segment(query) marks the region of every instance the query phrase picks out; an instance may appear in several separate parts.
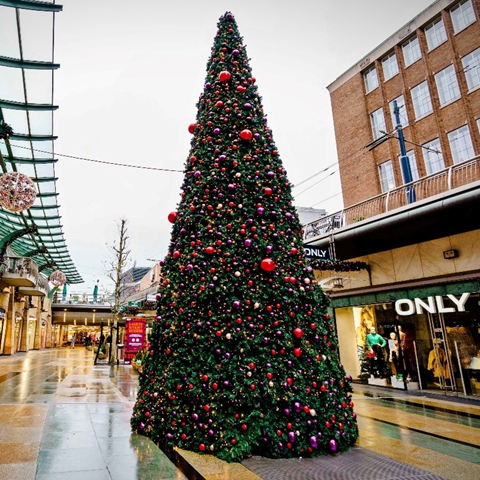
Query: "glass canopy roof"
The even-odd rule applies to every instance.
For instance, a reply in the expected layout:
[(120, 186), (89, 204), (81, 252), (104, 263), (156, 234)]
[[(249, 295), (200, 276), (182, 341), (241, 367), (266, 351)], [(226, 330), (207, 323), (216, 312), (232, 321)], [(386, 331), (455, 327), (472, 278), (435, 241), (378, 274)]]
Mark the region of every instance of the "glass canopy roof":
[(7, 123), (15, 132), (8, 139), (0, 140), (0, 175), (6, 172), (17, 171), (27, 175), (36, 183), (37, 195), (35, 203), (29, 210), (17, 213), (0, 208), (0, 239), (13, 232), (33, 226), (37, 227), (36, 232), (19, 237), (9, 247), (18, 254), (32, 257), (45, 275), (49, 276), (52, 271), (60, 270), (67, 276), (67, 284), (83, 283), (70, 257), (63, 235), (56, 188), (54, 144), (54, 112), (58, 107), (54, 105), (54, 74), (59, 65), (54, 63), (55, 13), (63, 9), (53, 1), (17, 0), (0, 0), (0, 124)]

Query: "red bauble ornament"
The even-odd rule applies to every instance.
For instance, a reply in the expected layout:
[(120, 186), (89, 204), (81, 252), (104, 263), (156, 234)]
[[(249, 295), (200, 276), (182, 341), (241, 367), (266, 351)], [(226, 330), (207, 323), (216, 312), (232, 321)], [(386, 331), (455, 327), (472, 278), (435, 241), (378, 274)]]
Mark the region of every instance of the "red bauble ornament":
[(221, 71), (219, 75), (219, 81), (223, 82), (228, 81), (231, 77), (231, 76), (230, 72), (226, 71)]
[(204, 444), (200, 444), (199, 446), (199, 450), (201, 451), (205, 451), (206, 448)]
[(205, 250), (207, 254), (213, 254), (215, 251), (214, 247), (209, 246), (209, 248), (208, 246)]
[(293, 334), (296, 336), (294, 337), (301, 338), (303, 335), (303, 330), (299, 328), (295, 328), (293, 331)]
[(298, 253), (298, 249), (294, 247), (291, 249), (291, 253), (295, 255)]
[(189, 125), (188, 130), (190, 134), (193, 134), (194, 132), (194, 128), (195, 130), (196, 125), (197, 124), (193, 123)]
[(303, 351), (299, 348), (295, 348), (294, 351), (294, 355), (297, 357), (301, 356), (302, 352)]
[(169, 222), (173, 224), (175, 222), (177, 214), (176, 212), (170, 212), (167, 217)]
[(173, 254), (173, 258), (175, 258), (175, 259), (179, 258), (181, 254), (180, 253), (179, 251), (174, 251)]
[(274, 192), (273, 191), (271, 188), (267, 187), (264, 190), (264, 194), (266, 195), (270, 195)]
[(251, 140), (253, 136), (253, 134), (250, 130), (246, 129), (245, 129), (240, 132), (240, 137), (244, 140)]
[(273, 271), (276, 267), (276, 266), (273, 260), (269, 258), (266, 258), (261, 261), (261, 267), (264, 271), (269, 272)]

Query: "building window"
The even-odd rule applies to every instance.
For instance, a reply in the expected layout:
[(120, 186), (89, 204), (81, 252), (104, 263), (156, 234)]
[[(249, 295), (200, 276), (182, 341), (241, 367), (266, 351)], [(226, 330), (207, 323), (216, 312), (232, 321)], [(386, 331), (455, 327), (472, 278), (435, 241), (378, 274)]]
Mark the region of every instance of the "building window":
[(455, 100), (460, 98), (460, 92), (455, 72), (453, 65), (450, 66), (439, 72), (435, 75), (435, 79), (439, 96), (440, 102), (442, 106)]
[(427, 82), (425, 81), (411, 89), (411, 94), (414, 108), (415, 116), (417, 120), (431, 113), (433, 109), (429, 92)]
[(437, 138), (423, 145), (423, 155), (427, 174), (430, 175), (444, 169), (445, 167), (443, 156), (441, 152), (441, 148), (439, 139)]
[(386, 57), (382, 60), (382, 64), (384, 76), (384, 80), (386, 81), (398, 74), (398, 64), (396, 59), (396, 55), (393, 51), (391, 54)]
[(393, 125), (395, 128), (397, 124), (394, 112), (394, 101), (397, 100), (397, 106), (399, 110), (400, 121), (402, 126), (408, 125), (408, 118), (405, 103), (404, 97), (405, 96), (401, 95), (390, 102), (389, 103), (390, 111)]
[(392, 162), (390, 160), (378, 165), (379, 170), (379, 174), (382, 192), (386, 192), (394, 188), (395, 188), (395, 182)]
[(443, 43), (446, 42), (447, 38), (446, 32), (442, 18), (438, 18), (438, 19), (429, 25), (425, 28), (425, 32), (428, 48), (430, 51), (434, 49)]
[(386, 129), (385, 121), (382, 107), (370, 114), (373, 135), (374, 139), (378, 139), (379, 137), (383, 136)]
[(378, 87), (378, 79), (377, 72), (375, 67), (371, 68), (371, 69), (364, 73), (365, 84), (366, 88), (366, 93), (368, 93)]
[(469, 159), (473, 157), (474, 155), (473, 147), (468, 127), (466, 125), (462, 127), (449, 133), (448, 137), (454, 163), (459, 163)]
[(450, 11), (455, 34), (461, 31), (471, 24), (475, 22), (475, 15), (473, 9), (471, 0), (464, 0), (455, 7)]
[[(406, 154), (410, 168), (412, 179), (412, 181), (418, 180), (419, 176), (417, 164), (415, 154), (413, 150), (409, 150), (411, 151), (406, 152)], [(399, 160), (401, 169), (403, 176), (404, 183), (407, 183), (405, 179), (405, 173), (403, 169), (403, 165), (400, 157), (399, 156)]]
[(421, 53), (418, 38), (419, 37), (415, 36), (402, 45), (403, 55), (404, 56), (405, 68), (412, 64), (420, 58), (421, 58)]
[(463, 57), (462, 60), (463, 67), (469, 91), (472, 91), (480, 86), (480, 47), (469, 54)]

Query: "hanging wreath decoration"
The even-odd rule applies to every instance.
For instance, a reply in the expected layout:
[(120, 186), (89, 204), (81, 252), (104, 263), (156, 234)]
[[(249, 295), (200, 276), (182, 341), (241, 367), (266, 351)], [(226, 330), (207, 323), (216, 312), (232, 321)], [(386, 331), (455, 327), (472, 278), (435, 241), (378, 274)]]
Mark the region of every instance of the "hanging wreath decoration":
[(35, 201), (36, 197), (36, 188), (34, 182), (27, 176), (19, 172), (10, 172), (3, 174), (0, 178), (0, 205), (7, 210), (14, 212), (19, 212), (27, 209), (31, 207)]
[(323, 260), (317, 261), (310, 262), (310, 266), (315, 270), (325, 271), (346, 272), (365, 270), (369, 270), (369, 266), (367, 263), (359, 261), (352, 261), (330, 260)]
[(66, 282), (66, 277), (64, 273), (60, 271), (54, 271), (51, 275), (49, 279), (49, 280), (55, 287), (59, 287), (65, 284)]

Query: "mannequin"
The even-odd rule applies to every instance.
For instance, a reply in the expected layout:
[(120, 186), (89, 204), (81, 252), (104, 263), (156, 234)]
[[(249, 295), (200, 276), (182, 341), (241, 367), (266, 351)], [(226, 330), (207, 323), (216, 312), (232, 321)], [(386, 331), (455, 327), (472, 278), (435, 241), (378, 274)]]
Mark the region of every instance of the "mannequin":
[(387, 343), (386, 341), (380, 334), (376, 333), (375, 327), (371, 327), (369, 333), (366, 338), (366, 343), (367, 349), (375, 353), (375, 357), (372, 361), (375, 370), (377, 370), (377, 374), (381, 377), (383, 377), (385, 372), (384, 365), (383, 347), (385, 347)]
[[(437, 344), (435, 344), (433, 349), (429, 352), (428, 364), (427, 369), (433, 372), (433, 376), (440, 379), (441, 378), (446, 380), (450, 378), (449, 370), (447, 362), (447, 357), (444, 349)], [(443, 380), (440, 380), (440, 385), (443, 385)]]
[(398, 343), (395, 332), (391, 332), (390, 335), (390, 339), (388, 340), (389, 354), (389, 361), (392, 365), (391, 370), (392, 368), (392, 375), (396, 375), (398, 371)]

